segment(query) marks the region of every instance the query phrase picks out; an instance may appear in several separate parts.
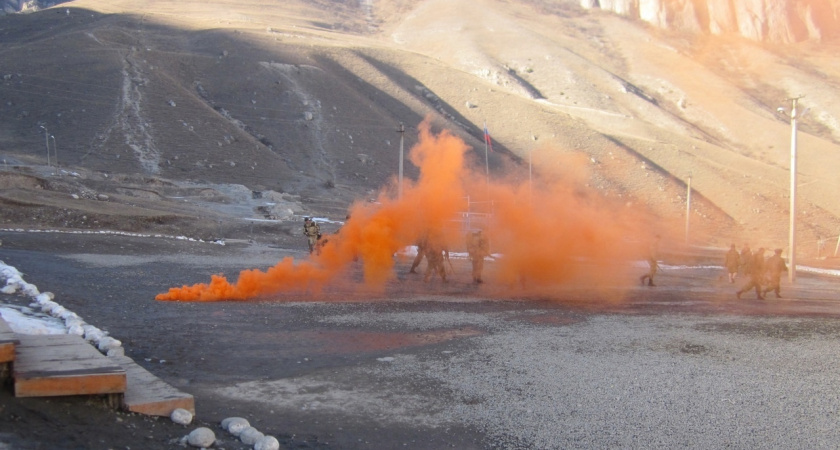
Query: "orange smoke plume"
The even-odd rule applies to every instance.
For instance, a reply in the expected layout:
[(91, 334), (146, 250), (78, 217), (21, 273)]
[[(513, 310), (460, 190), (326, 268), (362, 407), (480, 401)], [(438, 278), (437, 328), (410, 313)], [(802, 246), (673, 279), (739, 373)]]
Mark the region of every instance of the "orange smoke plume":
[[(404, 181), (402, 198), (395, 198), (383, 189), (376, 203), (358, 202), (351, 206), (349, 219), (340, 231), (330, 236), (320, 253), (298, 263), (290, 256), (264, 272), (256, 269), (242, 271), (234, 284), (221, 275), (212, 275), (210, 283), (174, 288), (157, 296), (157, 300), (184, 301), (241, 300), (290, 291), (316, 291), (345, 274), (356, 259), (362, 263), (365, 287), (381, 291), (394, 277), (395, 253), (425, 236), (438, 236), (449, 250), (463, 250), (466, 231), (483, 228), (491, 243), (491, 251), (497, 255), (493, 281), (519, 286), (542, 287), (582, 280), (596, 285), (619, 277), (630, 259), (645, 259), (639, 238), (646, 238), (651, 232), (642, 217), (622, 205), (613, 204), (584, 187), (586, 161), (572, 156), (565, 162), (562, 178), (532, 189), (531, 184), (490, 182), (484, 172), (476, 173), (467, 168), (465, 157), (469, 147), (449, 131), (433, 134), (427, 121), (419, 126), (419, 142), (410, 150), (409, 159), (421, 170), (417, 182)], [(455, 220), (467, 209), (467, 197), (476, 205), (472, 212), (486, 219), (468, 223)]]
[(350, 207), (350, 218), (338, 233), (329, 237), (327, 243), (318, 255), (313, 255), (310, 259), (296, 264), (293, 258), (285, 258), (280, 263), (264, 272), (255, 269), (242, 271), (236, 283), (230, 283), (223, 275), (213, 275), (210, 282), (170, 289), (156, 296), (156, 300), (195, 301), (240, 300), (292, 290), (317, 289), (344, 273), (355, 259), (362, 260), (365, 283), (370, 287), (381, 289), (393, 276), (394, 253), (416, 242), (427, 229), (439, 229), (457, 213), (463, 203), (464, 192), (461, 182), (464, 172), (464, 155), (468, 148), (463, 141), (446, 131), (436, 135), (432, 134), (428, 122), (420, 124), (420, 142), (411, 149), (409, 158), (420, 170), (421, 174), (416, 184), (406, 183), (402, 199), (395, 199), (381, 192), (376, 204), (358, 202)]

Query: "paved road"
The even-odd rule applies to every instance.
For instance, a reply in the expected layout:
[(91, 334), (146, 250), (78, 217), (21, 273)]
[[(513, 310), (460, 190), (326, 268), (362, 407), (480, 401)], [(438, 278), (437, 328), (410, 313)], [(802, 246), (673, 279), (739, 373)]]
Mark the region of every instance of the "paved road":
[(316, 303), (303, 294), (287, 294), (259, 301), (200, 303), (156, 302), (153, 296), (173, 286), (206, 282), (211, 274), (223, 272), (234, 279), (241, 269), (269, 267), (284, 256), (304, 257), (304, 252), (244, 244), (226, 246), (161, 239), (90, 235), (1, 233), (0, 259), (24, 272), (24, 279), (56, 295), (56, 301), (123, 342), (127, 355), (174, 386), (195, 395), (198, 417), (213, 424), (228, 416), (246, 416), (262, 431), (279, 437), (286, 447), (419, 449), (472, 448), (736, 447), (807, 448), (840, 445), (838, 386), (840, 382), (840, 302), (834, 278), (800, 273), (796, 286), (783, 285), (783, 300), (735, 300), (733, 285), (718, 280), (718, 268), (665, 266), (654, 289), (617, 281), (615, 286), (557, 288), (552, 295), (493, 295), (492, 276), (480, 289), (470, 284), (465, 261), (455, 261), (455, 279), (448, 284), (428, 283), (406, 274), (408, 262), (398, 265), (399, 277), (380, 295), (365, 294), (351, 283), (361, 277), (358, 267), (350, 272), (349, 282), (323, 291)]

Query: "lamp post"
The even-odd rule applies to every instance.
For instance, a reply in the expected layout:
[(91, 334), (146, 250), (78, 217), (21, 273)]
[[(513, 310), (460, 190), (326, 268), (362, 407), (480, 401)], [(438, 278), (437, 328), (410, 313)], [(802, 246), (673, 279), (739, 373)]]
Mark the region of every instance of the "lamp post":
[(399, 127), (397, 131), (400, 135), (400, 146), (399, 165), (398, 188), (398, 199), (402, 200), (403, 186), (403, 179), (404, 157), (404, 136), (405, 128), (403, 123), (400, 123)]
[[(794, 283), (796, 276), (796, 206), (797, 150), (797, 119), (799, 118), (798, 101), (804, 96), (800, 95), (799, 97), (791, 98), (791, 111), (789, 115), (791, 126), (790, 178), (790, 202), (789, 225), (789, 253), (790, 265), (788, 273), (790, 283)], [(776, 110), (781, 114), (785, 114), (785, 109), (781, 107)]]
[(57, 146), (56, 141), (54, 135), (50, 135), (50, 137), (53, 141), (53, 152), (55, 164), (58, 168), (57, 153)]
[(38, 126), (45, 131), (45, 139), (47, 155), (47, 165), (50, 166), (50, 156), (49, 139), (50, 135), (46, 127), (42, 125)]

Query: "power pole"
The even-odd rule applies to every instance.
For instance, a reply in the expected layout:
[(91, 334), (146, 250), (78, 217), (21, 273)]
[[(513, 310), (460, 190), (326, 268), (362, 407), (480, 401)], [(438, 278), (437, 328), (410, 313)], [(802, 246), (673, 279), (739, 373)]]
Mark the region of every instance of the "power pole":
[(685, 240), (686, 246), (689, 242), (690, 219), (691, 201), (691, 181), (692, 177), (689, 173), (687, 180), (687, 192), (686, 213), (685, 236)]
[(791, 151), (790, 174), (790, 213), (789, 218), (790, 222), (789, 227), (790, 266), (788, 271), (790, 283), (794, 283), (796, 276), (796, 195), (797, 161), (797, 135), (798, 101), (802, 96), (790, 99), (792, 103), (792, 107), (790, 115), (791, 125)]
[(400, 146), (399, 165), (398, 188), (398, 199), (402, 199), (403, 187), (403, 179), (404, 157), (404, 136), (405, 128), (403, 123), (400, 123), (399, 127), (397, 131), (400, 135)]

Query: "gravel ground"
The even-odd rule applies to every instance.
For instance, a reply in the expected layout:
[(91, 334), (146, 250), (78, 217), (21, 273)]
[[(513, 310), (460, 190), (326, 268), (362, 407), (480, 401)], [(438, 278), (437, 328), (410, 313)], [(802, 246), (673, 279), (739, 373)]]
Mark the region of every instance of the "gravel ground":
[[(493, 280), (478, 290), (469, 283), (465, 262), (456, 262), (454, 280), (447, 285), (428, 283), (404, 274), (408, 266), (398, 265), (399, 275), (382, 296), (371, 296), (343, 286), (326, 291), (313, 303), (303, 293), (247, 302), (189, 303), (154, 302), (154, 295), (172, 286), (207, 281), (211, 273), (224, 272), (233, 277), (241, 268), (266, 268), (283, 256), (303, 256), (302, 248), (278, 249), (249, 244), (223, 246), (156, 239), (73, 236), (53, 243), (29, 234), (1, 233), (0, 259), (24, 272), (27, 281), (56, 294), (55, 300), (123, 342), (128, 356), (173, 385), (196, 396), (197, 419), (213, 426), (228, 416), (248, 417), (261, 431), (277, 436), (284, 448), (388, 448), (417, 449), (458, 448), (814, 448), (839, 446), (838, 411), (840, 308), (833, 277), (800, 274), (796, 286), (783, 285), (784, 300), (735, 300), (733, 285), (718, 281), (715, 267), (665, 268), (655, 288), (616, 283), (624, 294), (622, 302), (608, 301), (584, 289), (567, 289), (556, 299), (525, 297), (489, 298)], [(177, 448), (173, 436), (139, 440), (130, 448)], [(83, 432), (56, 422), (54, 432)], [(68, 448), (55, 439), (49, 448)]]

